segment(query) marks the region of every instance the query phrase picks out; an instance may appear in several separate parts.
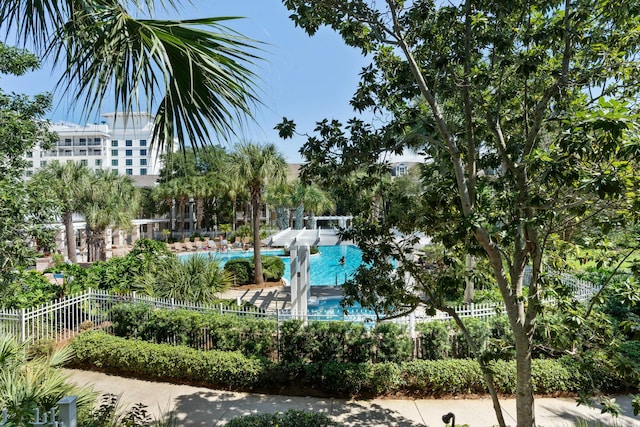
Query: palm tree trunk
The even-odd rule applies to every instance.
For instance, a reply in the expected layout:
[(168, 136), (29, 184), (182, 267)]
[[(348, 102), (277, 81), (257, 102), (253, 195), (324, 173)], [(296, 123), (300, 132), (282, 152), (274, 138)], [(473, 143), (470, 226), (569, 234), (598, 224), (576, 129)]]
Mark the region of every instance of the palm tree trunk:
[(67, 255), (70, 261), (75, 264), (77, 263), (75, 232), (74, 234), (72, 211), (64, 211), (63, 215), (65, 227), (66, 241), (67, 251)]
[(255, 273), (254, 278), (256, 285), (262, 285), (264, 282), (260, 252), (260, 200), (259, 196), (252, 196), (252, 207), (254, 251), (254, 271)]

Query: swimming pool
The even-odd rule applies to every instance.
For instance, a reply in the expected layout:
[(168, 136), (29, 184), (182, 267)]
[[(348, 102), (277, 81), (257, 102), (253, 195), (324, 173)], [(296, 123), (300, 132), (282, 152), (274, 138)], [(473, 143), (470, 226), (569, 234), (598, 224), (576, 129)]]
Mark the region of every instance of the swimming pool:
[[(350, 278), (362, 262), (362, 253), (360, 249), (355, 246), (347, 245), (340, 245), (336, 246), (318, 246), (319, 253), (315, 254), (310, 257), (310, 282), (311, 286), (335, 286), (343, 284), (346, 280)], [(212, 252), (201, 252), (198, 254), (212, 254), (213, 258), (220, 261), (222, 266), (230, 259), (244, 257), (253, 257), (253, 250), (248, 251)], [(270, 255), (279, 256), (283, 259), (285, 266), (284, 278), (290, 281), (290, 258), (283, 255), (284, 251), (281, 249), (274, 250), (269, 249), (265, 250), (261, 250), (261, 255)], [(183, 254), (178, 256), (185, 259), (193, 254)], [(342, 265), (340, 261), (343, 256), (345, 261)]]

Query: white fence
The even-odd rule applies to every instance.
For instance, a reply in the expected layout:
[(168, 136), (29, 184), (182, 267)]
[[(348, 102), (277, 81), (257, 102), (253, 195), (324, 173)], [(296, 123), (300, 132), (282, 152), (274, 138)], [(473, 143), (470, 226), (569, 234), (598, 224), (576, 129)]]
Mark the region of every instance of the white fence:
[[(141, 302), (156, 308), (185, 309), (194, 311), (223, 313), (273, 318), (279, 320), (298, 319), (326, 321), (376, 322), (375, 316), (371, 311), (351, 309), (347, 314), (331, 312), (310, 313), (306, 316), (286, 310), (266, 311), (255, 308), (248, 308), (239, 310), (227, 308), (222, 305), (212, 305), (192, 303), (170, 299), (161, 299), (135, 294), (117, 295), (104, 291), (90, 289), (80, 294), (64, 298), (34, 308), (15, 310), (10, 309), (0, 310), (0, 334), (16, 336), (22, 342), (32, 342), (44, 339), (53, 339), (60, 342), (71, 338), (86, 326), (103, 326), (111, 324), (110, 310), (116, 304)], [(454, 309), (460, 317), (473, 317), (480, 318), (493, 316), (506, 311), (503, 303), (463, 304)], [(586, 301), (599, 290), (598, 286), (561, 273), (558, 278), (574, 296), (579, 301)], [(411, 325), (411, 331), (415, 323), (439, 320), (447, 320), (451, 318), (447, 313), (439, 312), (434, 316), (427, 315), (424, 310), (418, 309), (409, 316), (394, 319), (393, 322)]]
[[(65, 396), (56, 403), (56, 406), (49, 410), (40, 412), (40, 408), (35, 408), (33, 416), (34, 421), (28, 423), (33, 426), (56, 427), (77, 427), (77, 409), (76, 404), (77, 400), (77, 396)], [(7, 425), (9, 425), (9, 415), (7, 410), (3, 408), (0, 423), (0, 427)]]

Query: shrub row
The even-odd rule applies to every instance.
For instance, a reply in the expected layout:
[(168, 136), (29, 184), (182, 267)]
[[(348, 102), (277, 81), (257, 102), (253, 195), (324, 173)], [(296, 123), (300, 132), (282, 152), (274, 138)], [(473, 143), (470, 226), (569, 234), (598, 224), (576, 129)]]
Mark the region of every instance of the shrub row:
[(166, 343), (189, 346), (193, 348), (210, 349), (224, 351), (238, 351), (247, 356), (272, 357), (278, 348), (276, 336), (277, 324), (275, 320), (208, 312), (204, 313), (187, 310), (154, 309), (147, 304), (120, 304), (111, 308), (112, 330), (116, 336), (143, 340), (156, 343)]
[(225, 427), (271, 427), (275, 426), (282, 427), (322, 427), (341, 426), (342, 424), (333, 421), (327, 415), (320, 413), (314, 413), (302, 411), (290, 410), (283, 413), (250, 415), (238, 417), (227, 423)]
[(172, 380), (205, 382), (215, 387), (226, 388), (252, 388), (262, 379), (265, 369), (264, 363), (260, 359), (246, 357), (238, 352), (200, 351), (188, 347), (149, 343), (141, 340), (130, 340), (112, 336), (100, 331), (88, 331), (78, 335), (71, 343), (74, 353), (74, 363), (83, 366), (93, 366), (110, 371), (117, 371), (142, 377)]
[(398, 362), (411, 359), (413, 345), (405, 327), (393, 324), (381, 323), (370, 329), (361, 324), (342, 322), (311, 322), (305, 327), (302, 321), (295, 320), (282, 322), (279, 332), (277, 321), (273, 319), (264, 319), (211, 312), (203, 313), (186, 310), (155, 309), (145, 304), (118, 304), (111, 309), (112, 331), (116, 336), (139, 339), (156, 343), (168, 343), (196, 348), (229, 351), (238, 351), (247, 356), (255, 356), (276, 360), (279, 345), (279, 360), (286, 362), (296, 362), (300, 360), (312, 363), (328, 361), (361, 363), (368, 361), (389, 361)]
[[(338, 396), (373, 396), (396, 393), (418, 396), (476, 393), (485, 392), (483, 377), (478, 364), (475, 360), (417, 360), (408, 362), (350, 363), (329, 361), (316, 363), (288, 362), (278, 364), (255, 358), (249, 358), (237, 352), (200, 351), (186, 347), (149, 343), (138, 340), (129, 340), (108, 335), (103, 332), (90, 331), (78, 335), (71, 343), (75, 353), (75, 364), (82, 366), (92, 366), (139, 376), (181, 381), (204, 382), (213, 387), (250, 390), (279, 391), (294, 386)], [(576, 392), (591, 386), (594, 378), (589, 378), (569, 357), (557, 360), (533, 360), (533, 380), (536, 393)], [(496, 361), (492, 366), (499, 393), (513, 394), (516, 385), (515, 366), (514, 361)], [(617, 391), (611, 377), (605, 381), (614, 387), (605, 391)], [(601, 384), (605, 383), (596, 379)]]

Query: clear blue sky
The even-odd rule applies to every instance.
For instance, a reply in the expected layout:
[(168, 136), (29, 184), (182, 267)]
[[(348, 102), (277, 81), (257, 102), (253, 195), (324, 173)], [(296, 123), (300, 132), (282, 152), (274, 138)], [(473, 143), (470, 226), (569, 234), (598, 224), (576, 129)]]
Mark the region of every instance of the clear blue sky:
[[(297, 131), (311, 133), (316, 121), (326, 118), (345, 121), (355, 115), (348, 103), (357, 86), (359, 72), (368, 62), (358, 50), (346, 46), (335, 32), (325, 28), (310, 38), (288, 18), (289, 13), (279, 0), (193, 0), (193, 6), (185, 4), (179, 16), (170, 15), (171, 19), (213, 16), (243, 16), (242, 20), (228, 21), (230, 27), (249, 37), (265, 43), (264, 61), (255, 71), (260, 78), (260, 96), (263, 103), (256, 112), (257, 123), (250, 123), (242, 133), (242, 138), (259, 143), (274, 142), (289, 162), (302, 162), (298, 150), (304, 142), (304, 137), (297, 137), (293, 140), (281, 140), (273, 128), (284, 116), (297, 121)], [(52, 90), (58, 74), (52, 71), (50, 65), (45, 63), (40, 71), (17, 78), (6, 76), (0, 77), (0, 86), (6, 92), (34, 94)], [(63, 98), (56, 97), (50, 118), (53, 122), (64, 121), (79, 123), (81, 119), (81, 112), (72, 110)], [(100, 122), (99, 116), (89, 122)]]

